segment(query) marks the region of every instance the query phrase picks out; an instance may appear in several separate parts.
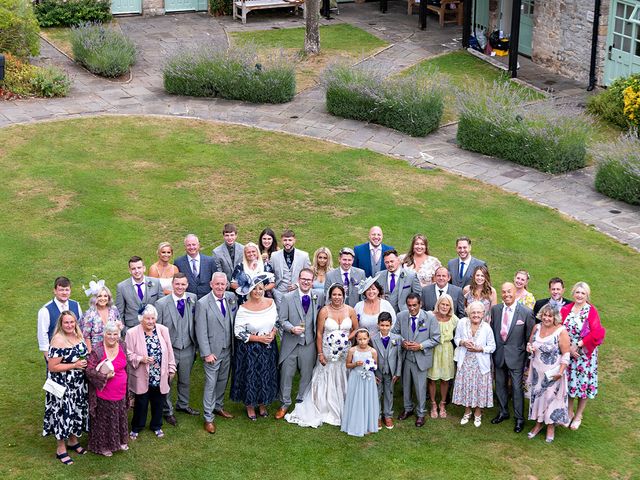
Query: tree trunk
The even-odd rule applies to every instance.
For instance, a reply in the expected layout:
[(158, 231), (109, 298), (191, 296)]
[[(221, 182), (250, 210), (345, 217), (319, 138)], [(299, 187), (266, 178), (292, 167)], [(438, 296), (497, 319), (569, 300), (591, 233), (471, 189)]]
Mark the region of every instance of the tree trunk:
[(320, 53), (319, 19), (320, 0), (306, 0), (305, 4), (306, 16), (306, 22), (304, 48), (305, 54), (310, 55), (315, 55)]

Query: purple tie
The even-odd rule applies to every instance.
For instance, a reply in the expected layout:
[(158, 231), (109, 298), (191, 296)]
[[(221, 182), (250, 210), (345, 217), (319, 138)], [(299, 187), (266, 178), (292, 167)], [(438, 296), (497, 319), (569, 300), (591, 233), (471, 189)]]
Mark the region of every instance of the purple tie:
[(137, 289), (137, 293), (140, 300), (142, 301), (144, 296), (141, 286), (143, 285), (143, 283), (140, 283), (136, 284)]
[(344, 275), (344, 285), (347, 286), (349, 285), (349, 279), (348, 272), (346, 272), (342, 275)]
[(416, 318), (415, 316), (411, 316), (411, 324), (412, 332), (415, 333), (416, 329)]
[(184, 317), (185, 307), (185, 300), (183, 299), (179, 299), (177, 302), (177, 309), (181, 317)]
[(387, 336), (388, 337), (382, 337), (382, 342), (385, 349), (387, 349), (389, 343), (389, 339), (391, 339)]
[(226, 310), (224, 306), (224, 299), (220, 299), (216, 300), (220, 303), (220, 310), (223, 316), (226, 316)]
[(307, 314), (309, 309), (310, 303), (310, 299), (309, 295), (303, 295), (302, 298), (302, 306), (305, 313), (306, 314)]
[(392, 293), (394, 291), (396, 283), (395, 278), (395, 273), (391, 273), (390, 287), (390, 293)]

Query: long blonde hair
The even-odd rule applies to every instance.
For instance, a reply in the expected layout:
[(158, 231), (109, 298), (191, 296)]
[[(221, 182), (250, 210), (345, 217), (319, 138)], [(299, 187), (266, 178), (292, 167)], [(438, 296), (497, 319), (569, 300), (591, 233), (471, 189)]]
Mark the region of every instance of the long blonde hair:
[(59, 334), (65, 335), (65, 334), (62, 328), (62, 319), (66, 316), (70, 316), (74, 319), (75, 323), (75, 335), (77, 339), (83, 339), (83, 335), (79, 325), (78, 319), (72, 311), (66, 310), (61, 312), (57, 320), (55, 330), (54, 328), (53, 336)]
[(328, 259), (327, 260), (327, 264), (325, 270), (325, 274), (334, 269), (333, 268), (333, 260), (331, 252), (329, 248), (325, 247), (320, 247), (315, 251), (313, 255), (312, 270), (316, 277), (319, 269), (318, 264), (318, 258), (319, 254), (323, 253), (327, 255)]

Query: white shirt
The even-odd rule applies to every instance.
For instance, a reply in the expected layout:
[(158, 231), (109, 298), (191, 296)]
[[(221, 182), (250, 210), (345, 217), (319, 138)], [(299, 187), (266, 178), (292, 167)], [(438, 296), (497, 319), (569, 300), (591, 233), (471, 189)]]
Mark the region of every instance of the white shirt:
[[(448, 290), (448, 283), (442, 288), (441, 288), (436, 284), (434, 284), (435, 289), (436, 297), (438, 300), (441, 296), (442, 295), (447, 294)], [(440, 291), (442, 291), (442, 294), (440, 294)]]
[(146, 283), (145, 281), (146, 277), (142, 277), (144, 278), (140, 281), (142, 282), (137, 282), (132, 276), (131, 278), (132, 284), (134, 287), (136, 295), (137, 295), (138, 291), (137, 286), (138, 283), (141, 283), (141, 288), (143, 295), (143, 297), (146, 292)]
[[(48, 309), (46, 307), (47, 303), (38, 311), (37, 324), (37, 337), (40, 351), (47, 353), (49, 348), (49, 343), (48, 332), (51, 321)], [(61, 303), (55, 297), (53, 301), (61, 312), (69, 309), (69, 302)], [(82, 316), (82, 311), (80, 305), (78, 304), (79, 315)], [(52, 320), (57, 322), (57, 319)]]

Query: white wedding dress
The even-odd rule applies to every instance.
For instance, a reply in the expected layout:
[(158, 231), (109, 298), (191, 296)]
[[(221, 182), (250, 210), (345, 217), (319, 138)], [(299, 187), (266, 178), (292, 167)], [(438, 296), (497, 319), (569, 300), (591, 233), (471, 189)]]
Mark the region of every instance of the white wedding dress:
[(303, 427), (311, 427), (316, 428), (325, 423), (340, 426), (347, 388), (347, 379), (346, 358), (350, 342), (339, 352), (336, 347), (336, 340), (340, 340), (340, 345), (344, 342), (343, 338), (348, 336), (352, 327), (351, 317), (344, 318), (341, 323), (329, 316), (325, 322), (323, 336), (323, 352), (327, 362), (324, 366), (318, 362), (315, 366), (309, 388), (305, 393), (301, 403), (296, 404), (295, 408), (290, 414), (284, 415), (287, 421)]

